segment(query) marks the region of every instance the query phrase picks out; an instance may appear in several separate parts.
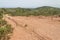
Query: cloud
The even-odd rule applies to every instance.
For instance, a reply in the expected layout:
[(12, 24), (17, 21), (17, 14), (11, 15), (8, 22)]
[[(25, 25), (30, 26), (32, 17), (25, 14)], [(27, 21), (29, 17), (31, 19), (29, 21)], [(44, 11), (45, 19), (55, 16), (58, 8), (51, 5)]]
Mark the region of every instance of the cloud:
[(59, 4), (60, 6), (60, 0), (0, 0), (0, 7), (31, 7), (32, 8), (42, 6), (51, 6), (60, 7)]

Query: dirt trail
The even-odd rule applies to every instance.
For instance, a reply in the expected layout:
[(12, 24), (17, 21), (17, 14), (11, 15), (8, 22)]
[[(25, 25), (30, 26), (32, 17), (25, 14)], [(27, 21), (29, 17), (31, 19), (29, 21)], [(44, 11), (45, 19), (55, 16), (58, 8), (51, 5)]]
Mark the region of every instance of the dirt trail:
[(54, 19), (52, 22), (51, 20), (47, 18), (43, 18), (42, 20), (42, 18), (34, 17), (25, 17), (19, 16), (21, 17), (17, 16), (19, 17), (5, 17), (5, 19), (8, 23), (12, 25), (13, 29), (14, 27), (13, 35), (12, 35), (10, 40), (60, 40), (60, 31), (59, 33), (60, 29), (60, 22), (57, 21), (59, 18), (56, 20)]

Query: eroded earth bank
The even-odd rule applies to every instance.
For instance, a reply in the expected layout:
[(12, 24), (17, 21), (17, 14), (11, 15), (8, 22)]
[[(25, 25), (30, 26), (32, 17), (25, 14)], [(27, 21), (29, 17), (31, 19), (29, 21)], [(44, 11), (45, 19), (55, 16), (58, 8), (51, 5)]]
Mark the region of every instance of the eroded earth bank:
[(59, 17), (57, 18), (54, 17), (52, 21), (50, 17), (41, 17), (31, 16), (27, 17), (23, 16), (5, 16), (4, 18), (8, 23), (12, 25), (13, 29), (14, 27), (13, 33), (10, 40), (60, 40), (60, 18)]

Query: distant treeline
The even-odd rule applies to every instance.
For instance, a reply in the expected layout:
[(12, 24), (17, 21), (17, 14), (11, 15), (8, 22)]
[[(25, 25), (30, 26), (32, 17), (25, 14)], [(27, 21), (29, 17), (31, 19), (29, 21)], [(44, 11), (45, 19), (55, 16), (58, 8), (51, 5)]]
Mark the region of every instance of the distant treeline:
[(60, 16), (60, 8), (58, 8), (47, 6), (42, 6), (44, 7), (32, 8), (18, 8), (20, 7), (16, 8), (0, 8), (0, 13), (7, 14), (14, 16), (28, 16), (32, 15), (37, 16), (42, 15), (47, 16), (51, 16), (55, 15)]

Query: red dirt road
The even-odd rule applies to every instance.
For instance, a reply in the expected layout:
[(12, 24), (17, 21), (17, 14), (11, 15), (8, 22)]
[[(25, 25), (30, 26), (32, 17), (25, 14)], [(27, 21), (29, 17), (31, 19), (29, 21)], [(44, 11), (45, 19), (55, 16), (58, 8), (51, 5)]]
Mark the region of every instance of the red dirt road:
[(30, 17), (18, 16), (14, 17), (8, 16), (10, 17), (5, 17), (5, 19), (8, 23), (12, 25), (13, 29), (14, 27), (13, 33), (10, 40), (60, 40), (60, 21), (59, 23), (60, 19), (60, 18), (54, 18), (54, 20), (51, 20), (50, 17), (46, 18), (48, 17), (44, 18), (36, 17), (32, 16), (34, 17)]

